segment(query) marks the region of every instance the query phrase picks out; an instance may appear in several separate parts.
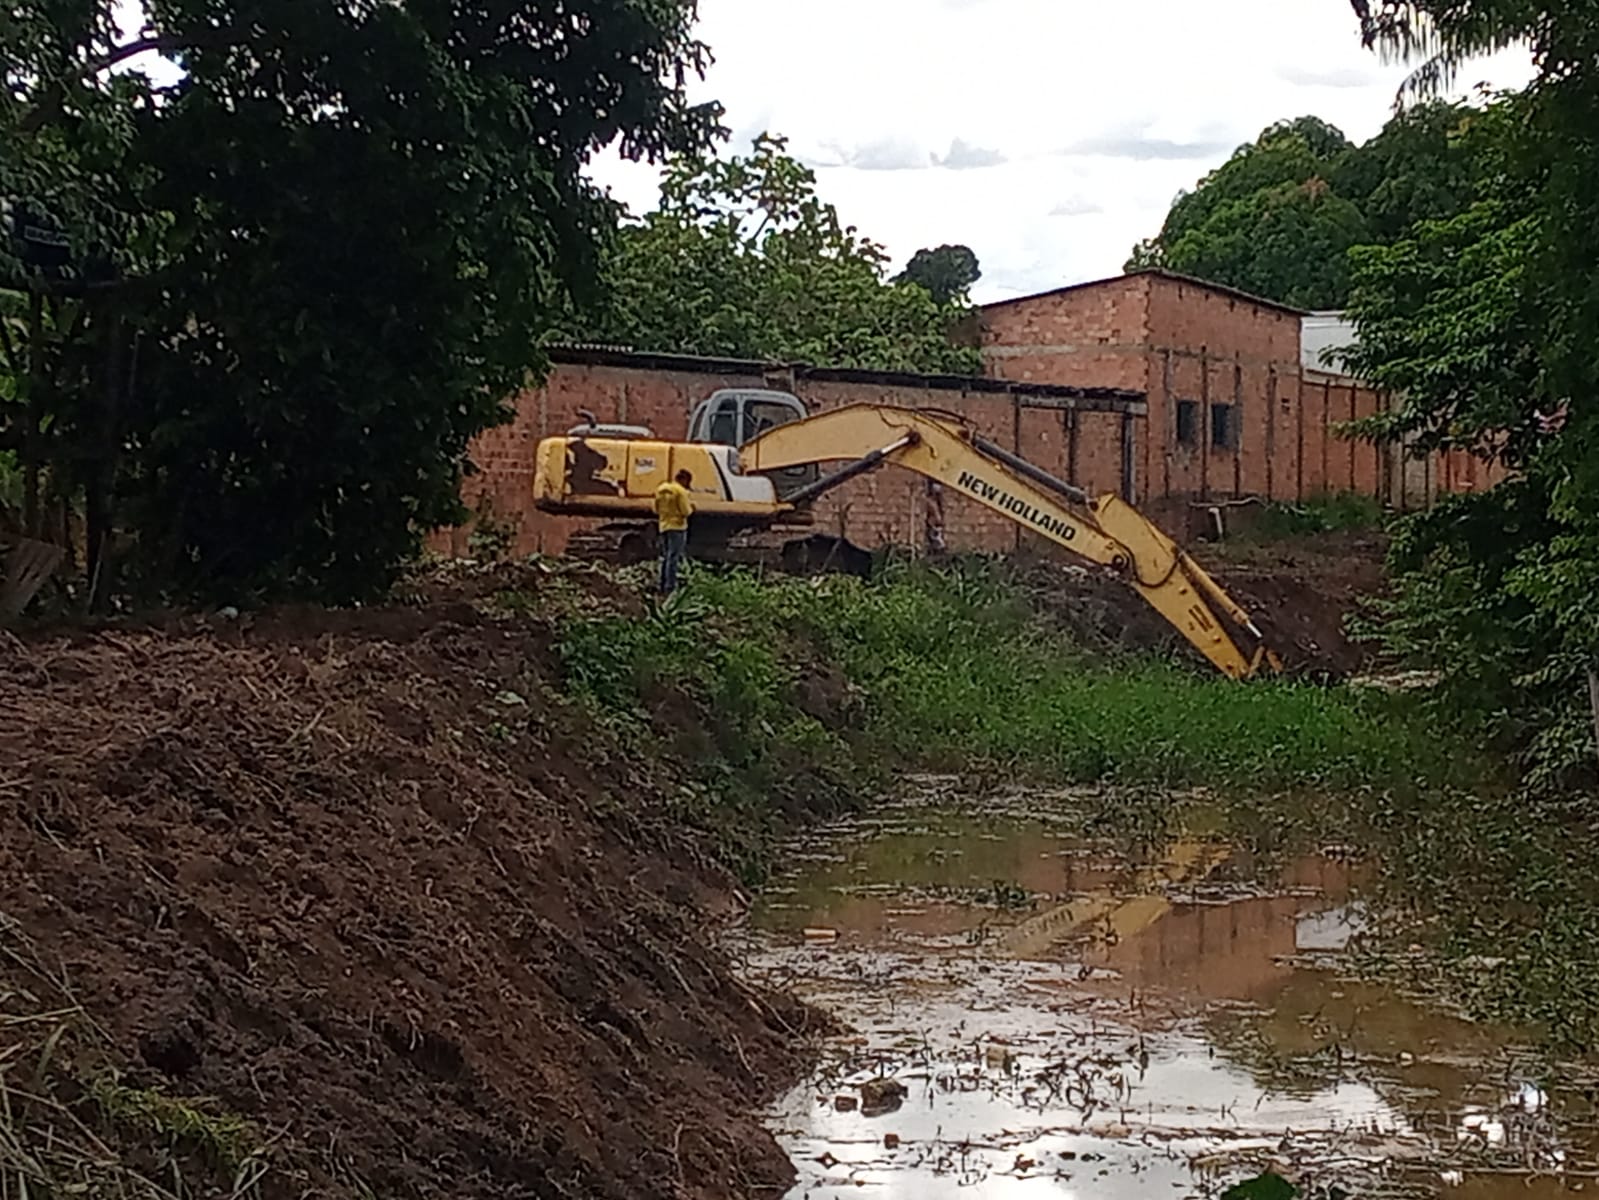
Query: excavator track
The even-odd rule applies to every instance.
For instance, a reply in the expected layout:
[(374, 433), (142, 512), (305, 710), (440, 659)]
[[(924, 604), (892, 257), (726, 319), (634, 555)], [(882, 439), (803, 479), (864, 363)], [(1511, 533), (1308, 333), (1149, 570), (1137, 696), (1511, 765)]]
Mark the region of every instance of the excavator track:
[[(756, 566), (793, 575), (848, 574), (864, 578), (870, 574), (873, 560), (871, 553), (843, 538), (816, 532), (800, 538), (782, 539), (760, 531), (746, 531), (725, 536), (694, 538), (689, 547), (689, 559), (722, 564)], [(654, 560), (658, 553), (654, 526), (646, 522), (613, 522), (570, 535), (565, 552), (566, 557), (623, 566)]]

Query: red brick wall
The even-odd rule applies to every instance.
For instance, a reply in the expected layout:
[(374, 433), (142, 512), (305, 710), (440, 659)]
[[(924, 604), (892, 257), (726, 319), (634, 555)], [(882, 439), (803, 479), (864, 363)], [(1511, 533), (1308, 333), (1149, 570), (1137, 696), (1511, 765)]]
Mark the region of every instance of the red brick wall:
[[(1282, 381), (1298, 377), (1300, 321), (1293, 313), (1176, 279), (1150, 275), (1150, 332), (1152, 359), (1148, 384), (1151, 429), (1159, 431), (1159, 439), (1147, 449), (1156, 493), (1166, 496), (1235, 496), (1279, 493), (1278, 466)], [(1183, 400), (1197, 402), (1197, 436), (1195, 445), (1180, 445), (1177, 436), (1177, 403)], [(1234, 443), (1230, 448), (1212, 445), (1211, 414), (1216, 405), (1231, 405)]]
[(983, 310), (980, 341), (988, 374), (996, 378), (1065, 385), (1116, 387), (1143, 391), (1146, 382), (1149, 335), (1149, 277), (1129, 276), (1092, 288), (1064, 291)]
[[(1135, 423), (1136, 498), (1153, 512), (1175, 511), (1192, 498), (1259, 496), (1291, 501), (1351, 490), (1394, 503), (1400, 500), (1394, 452), (1343, 437), (1336, 428), (1343, 422), (1371, 415), (1388, 401), (1375, 391), (1300, 365), (1301, 319), (1296, 312), (1158, 272), (1123, 277), (989, 307), (981, 313), (981, 341), (990, 375), (1042, 383), (1126, 387), (1146, 392), (1149, 416)], [(1500, 476), (1464, 455), (1440, 456), (1425, 472), (1435, 490), (1470, 490)], [(1235, 446), (1212, 446), (1211, 409), (1220, 404), (1233, 405)], [(1187, 445), (1178, 439), (1178, 402), (1195, 403), (1195, 439)], [(1121, 476), (1118, 456), (1080, 471), (1100, 486)], [(1119, 454), (1116, 441), (1097, 437), (1094, 445)]]
[[(534, 453), (538, 441), (582, 423), (579, 410), (589, 410), (601, 421), (645, 425), (664, 438), (683, 438), (693, 406), (720, 387), (774, 386), (795, 392), (816, 412), (856, 401), (959, 412), (986, 436), (1062, 477), (1072, 476), (1071, 415), (1063, 409), (1031, 406), (1026, 398), (1004, 393), (880, 385), (607, 366), (559, 365), (544, 387), (519, 396), (513, 422), (483, 434), (472, 446), (471, 459), (481, 472), (468, 478), (463, 493), (468, 507), (510, 531), (512, 554), (561, 553), (570, 534), (597, 522), (542, 514), (531, 505)], [(846, 483), (816, 505), (817, 528), (840, 534), (865, 547), (924, 545), (929, 497), (924, 478), (892, 466)], [(945, 489), (943, 496), (945, 538), (951, 549), (1008, 551), (1037, 538), (974, 501)], [(1078, 413), (1075, 481), (1093, 490), (1119, 490), (1122, 416), (1118, 413)], [(458, 556), (470, 553), (469, 528), (437, 531), (429, 540), (434, 551)]]

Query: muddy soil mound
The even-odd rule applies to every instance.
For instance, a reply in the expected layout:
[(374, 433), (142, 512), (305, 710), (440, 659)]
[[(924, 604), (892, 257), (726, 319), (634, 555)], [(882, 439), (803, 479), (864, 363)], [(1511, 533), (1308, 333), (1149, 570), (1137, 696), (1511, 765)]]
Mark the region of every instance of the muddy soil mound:
[(1351, 637), (1345, 625), (1347, 618), (1388, 586), (1384, 560), (1389, 542), (1385, 535), (1370, 531), (1334, 531), (1306, 536), (1285, 542), (1259, 544), (1242, 541), (1201, 548), (1197, 551), (1221, 584), (1251, 612), (1291, 672), (1345, 679), (1369, 667), (1376, 648)]
[(495, 622), (461, 606), (148, 630), (0, 641), (0, 911), (42, 955), (63, 965), (78, 1003), (111, 1034), (137, 1084), (214, 1097), (295, 1148), (295, 1171), (267, 1176), (264, 1196), (718, 1198), (782, 1191), (792, 1169), (750, 1111), (793, 1072), (810, 1010), (738, 984), (704, 935), (732, 888), (681, 835), (650, 816), (664, 782), (605, 752), (603, 741), (544, 701), (548, 638), (531, 622)]
[[(1344, 621), (1366, 599), (1381, 592), (1386, 581), (1383, 559), (1387, 542), (1381, 535), (1364, 532), (1310, 535), (1290, 542), (1199, 544), (1190, 548), (1197, 561), (1253, 616), (1290, 674), (1342, 681), (1362, 670), (1373, 656), (1373, 648), (1349, 637)], [(1025, 565), (1023, 578), (1038, 607), (1096, 650), (1155, 650), (1180, 656), (1191, 654), (1181, 636), (1124, 584), (1104, 573), (1049, 560), (1038, 560)]]

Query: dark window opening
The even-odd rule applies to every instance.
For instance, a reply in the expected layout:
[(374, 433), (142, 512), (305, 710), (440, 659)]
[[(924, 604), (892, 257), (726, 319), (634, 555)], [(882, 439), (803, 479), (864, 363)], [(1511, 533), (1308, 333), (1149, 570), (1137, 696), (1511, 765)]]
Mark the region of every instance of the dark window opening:
[(710, 423), (708, 440), (714, 444), (737, 445), (737, 409), (736, 402), (724, 401), (713, 414)]
[(1233, 449), (1236, 445), (1236, 432), (1234, 418), (1234, 406), (1230, 404), (1213, 404), (1211, 408), (1211, 444), (1213, 449)]
[(1177, 440), (1180, 445), (1195, 446), (1198, 441), (1198, 402), (1190, 400), (1178, 400), (1177, 405)]

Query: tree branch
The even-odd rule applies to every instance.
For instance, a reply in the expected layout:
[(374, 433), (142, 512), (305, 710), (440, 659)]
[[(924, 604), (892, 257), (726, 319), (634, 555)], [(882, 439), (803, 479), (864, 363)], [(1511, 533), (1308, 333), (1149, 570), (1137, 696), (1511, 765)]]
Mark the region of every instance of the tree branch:
[(175, 51), (187, 48), (212, 48), (216, 46), (229, 44), (232, 39), (226, 35), (218, 34), (207, 36), (189, 37), (172, 34), (164, 34), (139, 39), (114, 48), (110, 52), (88, 62), (83, 70), (86, 75), (97, 74), (142, 53)]
[[(235, 44), (239, 39), (230, 31), (217, 31), (209, 34), (191, 35), (165, 34), (146, 37), (115, 47), (107, 53), (90, 59), (81, 69), (80, 77), (96, 75), (143, 53), (176, 51), (188, 48), (216, 48)], [(42, 99), (18, 121), (17, 129), (26, 135), (36, 132), (60, 113), (64, 90), (59, 80), (49, 85)]]

